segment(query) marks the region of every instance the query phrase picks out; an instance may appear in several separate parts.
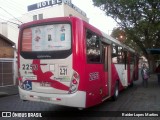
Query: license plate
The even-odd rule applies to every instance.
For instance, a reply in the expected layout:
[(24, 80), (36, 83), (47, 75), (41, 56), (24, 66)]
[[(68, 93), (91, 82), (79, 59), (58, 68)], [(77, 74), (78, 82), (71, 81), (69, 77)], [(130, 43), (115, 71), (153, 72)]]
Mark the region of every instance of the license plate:
[(40, 85), (42, 87), (51, 87), (51, 84), (48, 82), (41, 82)]
[(48, 97), (44, 97), (40, 96), (39, 99), (42, 101), (49, 101), (51, 99)]

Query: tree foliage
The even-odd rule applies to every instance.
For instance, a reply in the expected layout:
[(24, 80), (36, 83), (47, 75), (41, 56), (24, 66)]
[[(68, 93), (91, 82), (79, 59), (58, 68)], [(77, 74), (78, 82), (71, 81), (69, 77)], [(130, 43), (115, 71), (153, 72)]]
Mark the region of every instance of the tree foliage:
[(122, 28), (118, 27), (116, 29), (115, 27), (112, 31), (111, 36), (119, 41), (123, 43), (125, 43), (126, 39), (127, 41), (126, 37), (126, 33), (125, 32)]
[(142, 51), (144, 55), (148, 58), (148, 54), (146, 50), (146, 49), (151, 48), (160, 48), (160, 0), (92, 0), (94, 4), (94, 5), (100, 7), (104, 12), (105, 10), (106, 15), (112, 17), (118, 24), (123, 30), (125, 30), (126, 35), (127, 39), (132, 40), (136, 43), (135, 44), (139, 46), (139, 47)]
[(117, 27), (118, 28), (114, 28), (111, 34), (112, 37), (123, 43), (137, 51), (138, 51), (139, 54), (142, 54), (142, 52), (140, 48), (139, 49), (139, 45), (138, 47), (137, 44), (132, 40), (127, 38), (125, 30), (123, 28)]

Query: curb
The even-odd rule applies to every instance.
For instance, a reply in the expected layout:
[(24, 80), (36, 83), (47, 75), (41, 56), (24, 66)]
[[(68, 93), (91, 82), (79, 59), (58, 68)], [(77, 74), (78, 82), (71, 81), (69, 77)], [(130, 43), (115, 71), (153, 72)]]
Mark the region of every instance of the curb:
[(0, 92), (0, 98), (3, 97), (10, 95), (9, 94), (5, 92)]

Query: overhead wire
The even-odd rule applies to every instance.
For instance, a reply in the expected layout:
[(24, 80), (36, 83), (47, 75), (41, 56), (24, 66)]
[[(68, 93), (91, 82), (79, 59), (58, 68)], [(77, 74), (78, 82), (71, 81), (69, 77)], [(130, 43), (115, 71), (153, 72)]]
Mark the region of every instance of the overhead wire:
[[(30, 6), (22, 3), (24, 2), (22, 2), (20, 3), (14, 0), (6, 0), (1, 2), (4, 3), (4, 6), (6, 1), (8, 4), (8, 6), (11, 6), (6, 8), (9, 9), (15, 12), (16, 14), (17, 12), (18, 11), (22, 17), (23, 16), (30, 18), (34, 16), (35, 15), (41, 14), (39, 12), (39, 11), (34, 10), (28, 13), (27, 10), (27, 6)], [(26, 21), (21, 20), (18, 19), (20, 21), (21, 21), (22, 24), (22, 21), (24, 22)], [(18, 17), (14, 17), (16, 20), (17, 18)], [(19, 18), (21, 19), (20, 15)]]
[[(20, 15), (19, 18), (14, 16), (17, 16), (10, 13), (12, 12), (8, 12), (10, 10), (14, 12), (12, 13), (16, 12), (14, 13), (18, 13), (22, 16), (24, 16), (30, 18), (34, 16), (32, 15), (36, 15), (40, 14), (39, 11), (34, 10), (30, 12), (29, 13), (28, 15), (27, 8), (28, 5), (24, 4), (23, 3), (23, 2), (20, 3), (14, 0), (6, 0), (1, 2), (3, 3), (2, 6), (4, 3), (4, 6), (6, 1), (8, 3), (6, 7), (8, 8), (6, 9), (7, 8), (4, 9), (4, 8), (0, 6), (0, 8), (7, 12), (8, 14), (13, 17), (13, 18), (21, 23), (25, 22), (22, 20), (21, 19)], [(11, 20), (12, 19), (9, 20), (10, 22), (14, 19)], [(8, 5), (10, 7), (7, 7)]]
[(19, 26), (16, 27), (14, 23), (14, 27), (12, 23), (8, 22), (10, 24), (7, 24), (16, 30), (19, 30), (16, 28), (19, 28)]
[[(12, 2), (12, 0), (7, 1), (9, 0), (4, 0), (1, 2), (1, 6), (2, 4), (5, 9), (6, 7), (8, 11), (8, 9), (16, 12), (17, 13), (21, 14), (25, 11), (23, 7), (21, 8), (19, 8), (23, 5), (18, 5), (14, 2)], [(6, 1), (8, 3), (6, 6)]]
[(24, 8), (25, 4), (21, 4), (24, 2), (22, 1), (21, 3), (16, 1), (17, 0), (6, 0), (4, 1), (8, 1), (6, 2), (12, 5), (17, 7), (15, 8), (21, 9), (19, 10), (24, 10)]
[(7, 19), (11, 19), (9, 17), (1, 13), (0, 12), (0, 17)]
[[(26, 8), (25, 8), (21, 6), (25, 6), (25, 4), (21, 4), (15, 1), (9, 0), (5, 0), (5, 2), (9, 3), (6, 5), (11, 7), (7, 7), (7, 10), (0, 6), (0, 8), (4, 11), (9, 15), (11, 16), (16, 20), (21, 23), (24, 23), (16, 17), (14, 16), (16, 15), (14, 15), (9, 12), (8, 13), (8, 9), (12, 10), (14, 13), (14, 10), (16, 14), (18, 10), (18, 12), (19, 12), (21, 16), (26, 14), (29, 17), (34, 16), (32, 15), (39, 14), (35, 11), (33, 11), (29, 14), (27, 14), (27, 7), (26, 5)], [(5, 5), (4, 1), (2, 1), (2, 5)]]
[(6, 10), (0, 6), (1, 9), (10, 15), (15, 19), (20, 22), (23, 23), (23, 22), (18, 19), (13, 15)]
[[(39, 14), (39, 12), (33, 11), (28, 14), (27, 7), (27, 5), (22, 3), (21, 4), (15, 0), (2, 0), (0, 6), (0, 20), (5, 22), (9, 24), (6, 24), (11, 27), (9, 27), (11, 31), (10, 32), (10, 37), (11, 37), (10, 39), (14, 40), (18, 38), (16, 38), (17, 36), (17, 32), (20, 30), (18, 29), (20, 25), (21, 24), (24, 22), (20, 19), (24, 16), (27, 18), (28, 16), (28, 19), (32, 17), (34, 16), (32, 15)], [(18, 16), (19, 14), (19, 18)], [(12, 31), (14, 32), (11, 32)]]
[(1, 18), (0, 17), (1, 20), (14, 24), (19, 26), (21, 24), (18, 24), (14, 22)]
[[(26, 5), (12, 0), (6, 0), (8, 3), (14, 6), (19, 6), (17, 8), (21, 10), (22, 11), (26, 10), (25, 11), (24, 15), (26, 12), (27, 14), (27, 6), (28, 6), (30, 5)], [(36, 11), (32, 11), (32, 13), (31, 11), (29, 15), (31, 16), (39, 13)], [(23, 7), (21, 6), (25, 6), (25, 8)]]

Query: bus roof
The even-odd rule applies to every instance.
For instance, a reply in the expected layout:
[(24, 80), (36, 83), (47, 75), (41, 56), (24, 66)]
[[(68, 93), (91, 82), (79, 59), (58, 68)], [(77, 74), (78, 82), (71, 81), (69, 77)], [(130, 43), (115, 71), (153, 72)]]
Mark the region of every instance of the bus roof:
[(84, 23), (89, 25), (96, 29), (101, 33), (104, 38), (107, 38), (104, 40), (105, 39), (101, 40), (106, 43), (110, 43), (108, 44), (114, 43), (121, 46), (126, 49), (132, 52), (134, 52), (136, 51), (131, 48), (127, 46), (119, 41), (112, 37), (100, 30), (88, 23), (87, 23), (83, 20), (82, 20)]
[(107, 39), (103, 40), (105, 39), (101, 40), (106, 43), (110, 43), (108, 44), (114, 43), (121, 46), (126, 49), (132, 52), (134, 52), (136, 51), (131, 48), (123, 44), (119, 41), (103, 32), (104, 31), (101, 31), (92, 25), (82, 19), (78, 17), (73, 16), (69, 16), (67, 17), (61, 17), (51, 18), (39, 20), (33, 21), (26, 23), (22, 24), (20, 28), (30, 25), (34, 24), (38, 24), (47, 22), (60, 21), (68, 21), (72, 19), (79, 19), (83, 21), (83, 23), (87, 24), (95, 29), (102, 34), (103, 37)]
[[(114, 38), (101, 31), (103, 35), (107, 40), (106, 39), (106, 43), (108, 40), (111, 41), (111, 42), (121, 46), (124, 48), (125, 48), (132, 52), (134, 52), (136, 51), (122, 43)], [(105, 42), (105, 41), (104, 40), (104, 42)]]

